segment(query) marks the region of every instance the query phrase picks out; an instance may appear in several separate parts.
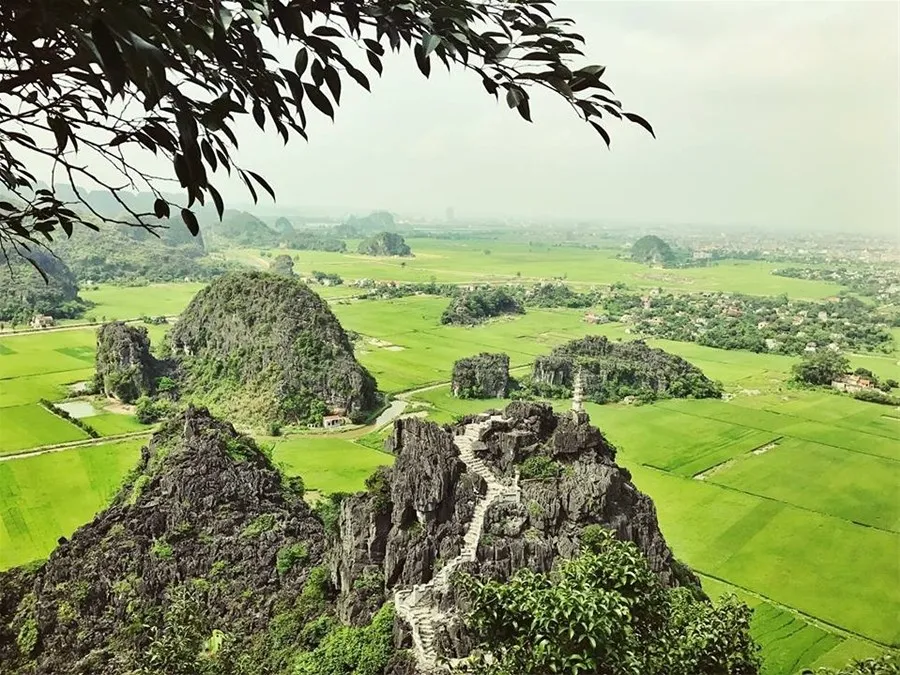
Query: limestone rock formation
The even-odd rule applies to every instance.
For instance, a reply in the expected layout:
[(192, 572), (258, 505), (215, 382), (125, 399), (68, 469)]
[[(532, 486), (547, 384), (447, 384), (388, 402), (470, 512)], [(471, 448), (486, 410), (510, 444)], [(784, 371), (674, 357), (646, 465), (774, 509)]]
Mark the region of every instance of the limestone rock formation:
[(456, 361), (453, 368), (451, 389), (454, 396), (462, 398), (505, 398), (509, 391), (509, 356), (503, 353), (490, 353), (484, 352), (475, 356), (464, 358)]
[(669, 244), (658, 236), (652, 235), (647, 235), (639, 239), (632, 245), (631, 252), (632, 259), (639, 262), (656, 265), (665, 265), (670, 264), (675, 261), (676, 256)]
[[(331, 558), (334, 579), (340, 592), (343, 619), (355, 622), (367, 621), (372, 608), (392, 597), (407, 628), (407, 643), (423, 664), (464, 656), (470, 647), (448, 571), (461, 570), (503, 581), (520, 568), (548, 572), (558, 558), (572, 556), (578, 551), (580, 531), (586, 526), (599, 523), (638, 545), (664, 584), (697, 583), (695, 576), (683, 572), (660, 533), (653, 502), (632, 485), (628, 471), (615, 464), (615, 450), (583, 414), (557, 416), (548, 405), (513, 402), (503, 411), (467, 418), (451, 428), (415, 419), (398, 420), (386, 447), (397, 456), (394, 468), (383, 470), (376, 489), (346, 499), (340, 519), (341, 538)], [(522, 479), (519, 474), (524, 462), (536, 457), (559, 466), (557, 477), (546, 479)]]
[(613, 342), (602, 336), (588, 336), (556, 347), (548, 355), (537, 358), (533, 364), (532, 383), (538, 393), (553, 395), (560, 392), (565, 396), (570, 395), (576, 373), (581, 372), (586, 398), (598, 403), (621, 400), (630, 396), (646, 400), (671, 397), (716, 398), (721, 396), (721, 386), (707, 378), (700, 369), (679, 356), (651, 347), (641, 340), (626, 342)]
[(95, 373), (95, 385), (108, 396), (113, 396), (127, 403), (131, 403), (141, 396), (152, 394), (155, 386), (155, 378), (159, 375), (160, 365), (150, 352), (150, 340), (146, 328), (116, 321), (102, 325), (98, 330)]
[(410, 257), (413, 255), (411, 250), (401, 235), (391, 232), (384, 231), (371, 236), (361, 241), (357, 249), (360, 254), (374, 256), (393, 256)]
[(178, 669), (151, 672), (200, 672), (182, 659), (201, 658), (202, 641), (221, 629), (227, 636), (231, 656), (251, 652), (257, 640), (264, 641), (277, 614), (295, 606), (313, 567), (323, 556), (325, 538), (321, 522), (313, 516), (292, 482), (286, 480), (249, 438), (239, 435), (230, 424), (213, 419), (205, 410), (193, 408), (167, 423), (143, 451), (140, 463), (107, 509), (61, 544), (44, 564), (34, 571), (16, 570), (0, 573), (0, 663), (4, 674), (88, 675), (140, 672), (154, 658), (181, 658)]
[(352, 346), (345, 332), (325, 301), (297, 278), (254, 272), (240, 272), (220, 277), (197, 294), (180, 317), (169, 336), (173, 352), (184, 372), (181, 393), (236, 421), (254, 423), (274, 421), (289, 423), (301, 422), (320, 424), (322, 415), (332, 411), (358, 419), (377, 405), (375, 379), (355, 359)]

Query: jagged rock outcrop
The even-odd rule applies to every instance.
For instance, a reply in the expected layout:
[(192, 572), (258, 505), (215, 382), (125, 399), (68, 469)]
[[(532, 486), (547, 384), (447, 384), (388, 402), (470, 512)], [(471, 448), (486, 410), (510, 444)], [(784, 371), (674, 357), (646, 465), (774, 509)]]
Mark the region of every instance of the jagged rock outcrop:
[[(326, 540), (321, 522), (310, 512), (294, 482), (286, 480), (249, 438), (237, 434), (231, 425), (212, 418), (205, 410), (192, 408), (167, 423), (143, 451), (140, 463), (107, 509), (61, 544), (44, 564), (34, 571), (16, 570), (0, 573), (0, 661), (4, 675), (118, 674), (136, 672), (151, 661), (152, 654), (176, 654), (167, 640), (181, 639), (188, 647), (187, 658), (200, 658), (199, 647), (191, 653), (189, 641), (199, 635), (201, 642), (219, 629), (227, 635), (231, 655), (249, 653), (265, 637), (277, 615), (296, 607), (312, 568), (322, 558)], [(179, 670), (156, 670), (151, 672), (198, 672), (182, 661)], [(233, 672), (225, 669), (202, 672)]]
[[(691, 574), (682, 572), (660, 532), (653, 502), (632, 485), (629, 472), (615, 464), (615, 449), (583, 414), (556, 415), (548, 405), (514, 402), (503, 411), (466, 418), (451, 428), (415, 419), (399, 420), (386, 446), (397, 458), (394, 468), (383, 470), (376, 488), (345, 500), (341, 514), (339, 548), (332, 557), (332, 568), (346, 620), (366, 621), (369, 608), (393, 595), (399, 614), (410, 627), (407, 644), (425, 660), (462, 657), (471, 646), (460, 616), (458, 596), (441, 572), (446, 566), (503, 581), (522, 567), (545, 573), (557, 559), (576, 554), (582, 528), (599, 523), (638, 546), (664, 584), (698, 583)], [(522, 470), (535, 461), (557, 467), (552, 478), (529, 479)]]
[(509, 391), (509, 356), (503, 353), (490, 353), (484, 352), (477, 355), (457, 360), (453, 367), (451, 388), (453, 395), (462, 398), (472, 398), (476, 399), (491, 398), (505, 398)]
[(597, 403), (619, 401), (627, 397), (633, 397), (648, 401), (659, 398), (680, 397), (704, 398), (721, 396), (721, 386), (707, 378), (700, 369), (684, 359), (661, 349), (651, 347), (641, 340), (614, 342), (603, 336), (589, 336), (560, 345), (553, 349), (549, 355), (535, 358), (531, 380), (532, 387), (538, 393), (549, 396), (559, 395), (570, 396), (576, 373), (580, 372), (586, 398)]
[(152, 394), (155, 386), (155, 379), (159, 375), (160, 365), (150, 352), (150, 340), (146, 327), (130, 325), (120, 321), (115, 321), (101, 326), (97, 332), (97, 342), (95, 376), (96, 387), (108, 396), (113, 396), (127, 403), (133, 402), (142, 395)]
[(272, 422), (320, 424), (323, 414), (333, 411), (354, 418), (361, 418), (378, 404), (374, 378), (355, 359), (352, 346), (345, 332), (325, 301), (297, 278), (256, 272), (241, 272), (220, 277), (197, 294), (180, 317), (169, 336), (174, 356), (183, 370), (182, 395), (203, 404), (235, 421), (251, 423)]

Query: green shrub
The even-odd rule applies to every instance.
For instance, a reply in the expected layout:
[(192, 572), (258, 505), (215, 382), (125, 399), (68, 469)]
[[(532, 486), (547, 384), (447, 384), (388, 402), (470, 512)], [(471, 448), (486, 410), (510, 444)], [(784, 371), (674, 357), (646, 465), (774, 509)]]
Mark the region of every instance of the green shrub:
[(151, 480), (150, 476), (146, 474), (142, 474), (136, 478), (133, 484), (126, 503), (130, 505), (136, 504), (144, 490)]
[(172, 546), (164, 539), (155, 539), (151, 547), (151, 554), (161, 559), (172, 559), (174, 552)]
[(315, 649), (299, 654), (294, 665), (293, 675), (381, 675), (394, 652), (393, 635), (394, 609), (392, 603), (386, 603), (375, 615), (369, 625), (358, 627), (340, 626), (333, 629), (324, 637)]
[(561, 474), (562, 468), (558, 463), (547, 456), (538, 454), (527, 458), (520, 466), (520, 479), (550, 479), (558, 477)]
[(276, 558), (276, 568), (279, 574), (283, 575), (290, 571), (297, 563), (301, 564), (307, 561), (309, 556), (307, 547), (305, 543), (300, 542), (282, 547), (278, 552)]
[(267, 512), (258, 516), (248, 525), (244, 528), (240, 535), (243, 538), (250, 538), (258, 536), (273, 529), (276, 524), (275, 515)]
[(33, 652), (37, 645), (39, 635), (37, 621), (33, 616), (29, 616), (23, 623), (18, 632), (16, 638), (16, 644), (20, 652), (26, 656), (30, 656)]

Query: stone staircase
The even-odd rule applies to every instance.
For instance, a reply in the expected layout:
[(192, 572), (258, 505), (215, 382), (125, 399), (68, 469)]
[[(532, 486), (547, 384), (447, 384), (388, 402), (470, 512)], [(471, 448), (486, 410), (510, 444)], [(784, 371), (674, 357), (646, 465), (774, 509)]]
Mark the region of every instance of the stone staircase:
[(517, 477), (510, 486), (502, 484), (487, 465), (475, 455), (474, 448), (482, 431), (493, 421), (503, 420), (499, 415), (466, 426), (464, 433), (455, 437), (454, 442), (467, 469), (480, 476), (488, 486), (484, 495), (475, 506), (473, 517), (464, 535), (464, 542), (459, 555), (450, 560), (425, 584), (419, 584), (410, 589), (395, 590), (394, 599), (397, 614), (411, 626), (413, 635), (413, 651), (419, 669), (425, 672), (434, 672), (438, 670), (438, 655), (435, 647), (436, 627), (448, 619), (438, 608), (439, 597), (449, 590), (449, 583), (452, 573), (463, 563), (475, 561), (478, 544), (483, 530), (485, 517), (489, 507), (499, 501), (519, 501), (520, 495)]

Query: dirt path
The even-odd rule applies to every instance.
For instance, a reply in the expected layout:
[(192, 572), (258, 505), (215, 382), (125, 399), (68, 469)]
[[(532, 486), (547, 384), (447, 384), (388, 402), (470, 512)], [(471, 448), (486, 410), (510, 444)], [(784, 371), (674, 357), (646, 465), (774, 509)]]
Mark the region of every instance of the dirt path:
[[(82, 330), (88, 328), (101, 326), (103, 324), (98, 322), (90, 323), (86, 323), (62, 325), (39, 329), (13, 330), (8, 330), (0, 331), (0, 337), (10, 337), (75, 330)], [(114, 319), (127, 323), (133, 323), (142, 321), (141, 317), (136, 318), (122, 319)], [(178, 318), (177, 315), (163, 317), (169, 322)]]
[(39, 447), (0, 456), (0, 462), (4, 462), (32, 457), (40, 455), (93, 446), (121, 440), (125, 440), (139, 437), (150, 436), (154, 431), (148, 430), (97, 438), (91, 438), (83, 440)]

